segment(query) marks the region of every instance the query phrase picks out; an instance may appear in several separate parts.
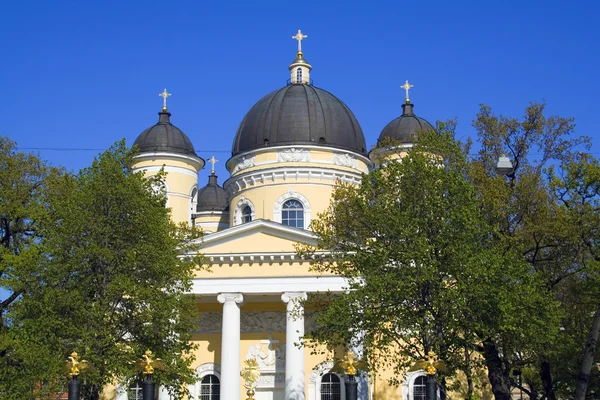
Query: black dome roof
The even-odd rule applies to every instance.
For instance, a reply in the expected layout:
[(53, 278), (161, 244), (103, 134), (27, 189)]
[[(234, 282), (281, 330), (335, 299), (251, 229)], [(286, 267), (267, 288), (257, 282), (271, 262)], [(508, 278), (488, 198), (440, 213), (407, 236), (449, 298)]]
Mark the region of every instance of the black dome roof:
[(366, 143), (361, 127), (352, 112), (343, 102), (327, 91), (305, 84), (291, 84), (267, 95), (257, 102), (245, 116), (238, 129), (232, 147), (232, 155), (267, 146), (290, 145), (320, 145), (345, 149), (361, 154), (366, 154)]
[(385, 138), (390, 138), (402, 143), (411, 142), (419, 131), (425, 130), (426, 131), (435, 129), (429, 122), (422, 118), (416, 116), (413, 111), (414, 104), (406, 103), (402, 105), (403, 110), (403, 114), (399, 117), (393, 120), (385, 126), (380, 135), (378, 141), (381, 141)]
[(178, 128), (170, 123), (171, 112), (163, 111), (158, 113), (159, 117), (158, 123), (143, 131), (135, 140), (134, 145), (137, 145), (141, 153), (148, 152), (168, 152), (196, 156), (193, 145), (189, 138)]
[(224, 211), (228, 209), (228, 202), (225, 190), (217, 183), (217, 175), (211, 174), (207, 185), (199, 190), (196, 211), (200, 212), (203, 211)]

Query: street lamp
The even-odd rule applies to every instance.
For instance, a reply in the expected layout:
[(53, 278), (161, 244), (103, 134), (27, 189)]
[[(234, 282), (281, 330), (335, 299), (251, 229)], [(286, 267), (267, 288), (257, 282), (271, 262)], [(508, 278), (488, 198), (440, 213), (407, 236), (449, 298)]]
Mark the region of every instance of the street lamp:
[(507, 156), (503, 154), (503, 155), (499, 157), (498, 162), (496, 168), (497, 173), (505, 175), (509, 175), (513, 173), (514, 172), (514, 168), (510, 160)]

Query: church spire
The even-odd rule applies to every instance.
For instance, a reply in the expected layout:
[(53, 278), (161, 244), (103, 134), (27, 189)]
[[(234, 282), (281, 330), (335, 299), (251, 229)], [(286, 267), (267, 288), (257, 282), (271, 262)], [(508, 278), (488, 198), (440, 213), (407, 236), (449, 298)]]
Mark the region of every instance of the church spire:
[(297, 33), (291, 38), (297, 40), (298, 44), (297, 56), (293, 63), (288, 67), (289, 69), (291, 78), (290, 81), (293, 84), (310, 84), (310, 71), (312, 70), (312, 66), (303, 58), (302, 45), (302, 40), (306, 39), (308, 36), (303, 34), (299, 29)]

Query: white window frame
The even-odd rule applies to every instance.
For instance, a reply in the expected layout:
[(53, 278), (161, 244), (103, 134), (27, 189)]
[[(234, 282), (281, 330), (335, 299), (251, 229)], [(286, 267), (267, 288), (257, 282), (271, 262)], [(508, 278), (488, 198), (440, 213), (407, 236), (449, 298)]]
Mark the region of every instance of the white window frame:
[(334, 364), (334, 361), (326, 361), (315, 366), (309, 376), (308, 385), (308, 400), (321, 400), (321, 381), (323, 376), (328, 373), (331, 373), (338, 376), (340, 379), (340, 385), (341, 393), (340, 399), (345, 400), (345, 381), (343, 375), (331, 372), (330, 371)]
[(291, 200), (295, 200), (299, 201), (302, 205), (304, 210), (304, 229), (308, 230), (310, 225), (311, 219), (311, 211), (310, 204), (307, 198), (301, 194), (296, 192), (292, 189), (289, 189), (286, 193), (280, 196), (276, 201), (274, 205), (273, 212), (273, 218), (275, 222), (282, 223), (282, 211), (283, 205), (286, 201)]
[[(426, 377), (426, 373), (422, 370), (417, 370), (419, 371), (407, 372), (405, 375), (402, 384), (402, 400), (414, 400), (414, 384), (416, 379), (422, 376)], [(437, 397), (440, 398), (440, 394), (438, 389)]]
[[(191, 224), (192, 218), (192, 217), (196, 212), (198, 195), (199, 191), (198, 190), (197, 185), (193, 185), (191, 189), (190, 190), (190, 195), (189, 193), (190, 199), (190, 213), (189, 218)], [(196, 191), (195, 196), (194, 195), (194, 190)]]
[(190, 394), (188, 398), (190, 400), (199, 400), (201, 393), (201, 383), (202, 379), (207, 375), (215, 375), (219, 380), (220, 384), (222, 383), (221, 374), (221, 368), (219, 364), (213, 363), (204, 363), (197, 367), (196, 372), (197, 381), (193, 385), (189, 385), (189, 390)]
[(235, 207), (234, 212), (234, 226), (242, 224), (243, 210), (246, 206), (249, 206), (251, 210), (251, 217), (253, 222), (255, 219), (255, 208), (252, 202), (248, 199), (243, 196), (241, 196)]

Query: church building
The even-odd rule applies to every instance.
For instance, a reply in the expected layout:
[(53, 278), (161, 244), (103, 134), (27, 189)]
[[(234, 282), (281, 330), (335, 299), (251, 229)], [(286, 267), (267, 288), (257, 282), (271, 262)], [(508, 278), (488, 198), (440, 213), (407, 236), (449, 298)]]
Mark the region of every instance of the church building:
[[(232, 137), (231, 158), (225, 163), (230, 176), (220, 180), (215, 173), (213, 156), (209, 161), (213, 164), (208, 178), (201, 173), (206, 162), (197, 155), (190, 138), (171, 122), (171, 114), (167, 107), (167, 91), (162, 92), (164, 103), (157, 123), (141, 133), (134, 142), (140, 149), (134, 168), (152, 175), (164, 167), (167, 174), (164, 185), (173, 219), (201, 227), (204, 232), (202, 251), (211, 269), (197, 272), (193, 282), (192, 294), (196, 296), (200, 322), (191, 339), (199, 345), (194, 366), (199, 381), (190, 388), (191, 400), (239, 400), (247, 398), (239, 372), (245, 359), (255, 358), (261, 371), (255, 396), (256, 400), (345, 400), (344, 377), (330, 371), (334, 361), (334, 353), (312, 354), (311, 349), (299, 345), (314, 322), (303, 309), (303, 301), (320, 292), (342, 293), (347, 286), (344, 278), (311, 271), (309, 261), (297, 257), (294, 243), (317, 243), (310, 229), (311, 219), (328, 207), (333, 189), (338, 181), (360, 185), (361, 176), (377, 166), (376, 154), (370, 154), (360, 124), (348, 106), (330, 92), (312, 85), (312, 67), (304, 57), (301, 41), (308, 36), (299, 32), (292, 37), (299, 42), (296, 57), (289, 66), (289, 83), (259, 99), (241, 119), (238, 130)], [(380, 399), (425, 400), (425, 378), (422, 372), (407, 373), (400, 387), (389, 386), (385, 370), (362, 375), (358, 379), (359, 400)], [(418, 130), (434, 128), (429, 122), (415, 115), (408, 94), (408, 80), (404, 86), (406, 96), (401, 115), (390, 122), (382, 121), (382, 131), (379, 139), (392, 138), (408, 146)], [(141, 400), (141, 390), (124, 386), (117, 388), (116, 399)], [(160, 400), (169, 399), (168, 393), (161, 389)], [(361, 348), (351, 350), (360, 355)]]

